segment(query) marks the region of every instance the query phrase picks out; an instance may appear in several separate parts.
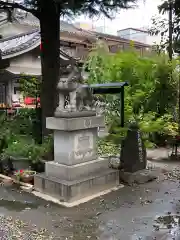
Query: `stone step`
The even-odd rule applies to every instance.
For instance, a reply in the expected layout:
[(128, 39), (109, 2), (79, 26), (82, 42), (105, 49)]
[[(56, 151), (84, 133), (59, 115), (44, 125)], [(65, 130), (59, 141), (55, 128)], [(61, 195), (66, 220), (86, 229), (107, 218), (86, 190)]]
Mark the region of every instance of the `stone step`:
[(37, 174), (34, 179), (34, 184), (35, 190), (36, 190), (42, 193), (52, 196), (61, 201), (68, 202), (73, 202), (100, 192), (103, 191), (110, 189), (119, 185), (119, 171), (117, 170), (107, 169), (106, 171), (102, 171), (98, 173), (92, 175), (85, 178), (80, 178), (82, 179), (72, 181), (60, 180), (59, 178), (51, 177), (47, 177), (44, 173), (42, 174)]
[(108, 158), (104, 159), (105, 158), (101, 158), (94, 160), (83, 163), (73, 165), (69, 166), (68, 165), (60, 164), (56, 162), (52, 161), (50, 162), (46, 162), (45, 168), (46, 176), (51, 177), (56, 177), (63, 180), (70, 180), (68, 181), (76, 180), (82, 177), (86, 177), (93, 173), (94, 173), (106, 170), (108, 169), (108, 162), (109, 162)]

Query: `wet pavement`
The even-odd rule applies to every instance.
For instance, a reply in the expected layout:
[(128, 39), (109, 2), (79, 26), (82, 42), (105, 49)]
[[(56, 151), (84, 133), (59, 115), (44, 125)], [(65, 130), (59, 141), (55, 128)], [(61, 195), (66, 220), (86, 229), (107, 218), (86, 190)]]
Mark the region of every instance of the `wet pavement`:
[[(32, 232), (34, 234), (35, 229), (40, 232), (45, 232), (44, 238), (35, 235), (31, 238), (27, 234), (23, 239), (40, 239), (84, 240), (88, 239), (93, 240), (97, 239), (104, 240), (180, 240), (180, 171), (178, 169), (169, 174), (165, 171), (165, 179), (161, 178), (156, 181), (142, 185), (130, 187), (126, 186), (122, 189), (74, 208), (64, 208), (40, 199), (28, 193), (24, 192), (16, 188), (0, 186), (0, 240), (2, 231), (1, 224), (8, 216), (15, 221), (17, 220), (26, 223), (26, 227), (22, 227), (22, 235)], [(12, 239), (9, 237), (3, 239)]]

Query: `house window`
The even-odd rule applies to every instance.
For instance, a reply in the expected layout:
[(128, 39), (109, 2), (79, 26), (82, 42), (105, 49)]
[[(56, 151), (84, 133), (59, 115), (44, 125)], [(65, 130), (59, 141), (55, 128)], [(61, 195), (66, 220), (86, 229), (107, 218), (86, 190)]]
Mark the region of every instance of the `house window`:
[(0, 84), (0, 104), (4, 103), (5, 105), (6, 101), (6, 88), (4, 84)]
[(123, 45), (119, 44), (110, 46), (109, 47), (110, 52), (115, 53), (119, 51), (123, 50)]
[(62, 45), (65, 46), (69, 46), (69, 42), (61, 41), (60, 42), (61, 47)]
[(118, 45), (111, 45), (113, 46), (109, 46), (109, 48), (110, 52), (114, 53), (118, 52), (119, 48)]
[(19, 94), (21, 90), (20, 87), (14, 87), (14, 94)]

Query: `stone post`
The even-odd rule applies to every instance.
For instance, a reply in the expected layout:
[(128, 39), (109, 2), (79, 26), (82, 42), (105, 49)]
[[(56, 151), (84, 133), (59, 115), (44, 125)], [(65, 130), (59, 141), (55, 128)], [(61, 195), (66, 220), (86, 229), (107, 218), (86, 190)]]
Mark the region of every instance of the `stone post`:
[(138, 126), (134, 123), (135, 124), (131, 124), (127, 133), (127, 135), (123, 142), (122, 141), (121, 152), (121, 166), (124, 170), (126, 172), (130, 172), (132, 173), (141, 170), (146, 169), (147, 160), (146, 155), (146, 149), (142, 138), (141, 133)]
[(52, 196), (60, 200), (60, 201), (71, 202), (90, 196), (119, 185), (119, 170), (108, 169), (108, 159), (98, 158), (97, 149), (97, 129), (104, 126), (104, 116), (93, 116), (66, 118), (50, 117), (46, 119), (46, 127), (54, 131), (54, 161), (46, 162), (45, 169), (45, 173), (36, 175), (35, 178), (34, 185), (36, 190)]
[(141, 184), (156, 179), (159, 173), (160, 172), (156, 169), (150, 170), (146, 168), (147, 163), (146, 150), (138, 125), (134, 124), (131, 124), (126, 137), (122, 143), (121, 150), (121, 154), (120, 158), (121, 162), (121, 170), (119, 173), (120, 180), (131, 185), (135, 183), (136, 184)]

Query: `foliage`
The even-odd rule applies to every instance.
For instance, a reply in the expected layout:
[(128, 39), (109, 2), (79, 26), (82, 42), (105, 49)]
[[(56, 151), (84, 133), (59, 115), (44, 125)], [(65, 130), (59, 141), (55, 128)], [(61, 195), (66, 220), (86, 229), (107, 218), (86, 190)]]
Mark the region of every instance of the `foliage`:
[[(42, 158), (44, 154), (45, 155), (48, 154), (48, 151), (52, 152), (51, 151), (50, 142), (49, 138), (46, 139), (42, 145), (38, 144), (36, 144), (36, 138), (34, 132), (34, 119), (36, 119), (36, 113), (35, 109), (20, 109), (14, 117), (10, 118), (7, 117), (6, 114), (1, 114), (0, 117), (0, 129), (1, 133), (0, 144), (0, 154), (3, 153), (3, 156), (24, 157), (34, 161), (38, 160), (38, 158)], [(36, 132), (37, 134), (37, 130), (36, 128)]]
[(23, 178), (24, 177), (34, 176), (36, 173), (36, 171), (29, 170), (25, 170), (21, 169), (21, 170), (15, 172), (15, 174), (14, 174), (18, 181), (21, 181)]
[(55, 5), (57, 9), (57, 13), (61, 16), (65, 16), (65, 15), (69, 16), (85, 14), (89, 14), (91, 16), (103, 14), (108, 17), (112, 19), (112, 12), (117, 11), (121, 9), (127, 9), (134, 6), (137, 1), (138, 0), (104, 0), (100, 2), (96, 0), (91, 1), (85, 0), (80, 0), (77, 2), (66, 0), (67, 1), (57, 0), (26, 0), (21, 3), (18, 2), (20, 1), (8, 2), (0, 1), (0, 8), (2, 9), (7, 8), (11, 8), (11, 7), (20, 9), (24, 11), (29, 12), (36, 16), (36, 17), (40, 17), (40, 11), (42, 6), (51, 5)]
[(111, 142), (108, 142), (104, 139), (98, 139), (97, 145), (98, 147), (98, 154), (101, 156), (116, 156), (120, 154), (120, 150), (119, 146), (116, 145)]
[(40, 79), (37, 77), (31, 77), (26, 75), (22, 75), (20, 79), (20, 87), (22, 92), (25, 98), (26, 96), (31, 97), (36, 98), (40, 97), (40, 93), (41, 83)]
[(18, 0), (8, 1), (0, 0), (0, 10), (4, 9), (8, 10), (9, 18), (13, 19), (12, 10), (19, 9), (32, 14), (39, 19), (40, 23), (41, 43), (42, 48), (41, 55), (41, 66), (42, 76), (41, 99), (43, 127), (43, 135), (47, 135), (48, 131), (45, 126), (45, 121), (46, 117), (51, 115), (54, 113), (56, 100), (57, 102), (56, 89), (57, 83), (59, 79), (59, 67), (60, 61), (59, 57), (60, 43), (59, 39), (60, 37), (60, 23), (59, 18), (66, 16), (73, 16), (78, 15), (87, 14), (91, 16), (98, 16), (98, 17), (102, 14), (110, 18), (114, 18), (113, 14), (121, 9), (126, 9), (133, 6), (138, 0), (100, 0), (102, 1), (94, 0), (91, 1), (87, 0), (72, 1), (66, 0), (67, 1), (57, 0), (27, 0), (19, 2)]
[(173, 116), (175, 109), (177, 98), (177, 82), (176, 61), (170, 63), (165, 55), (156, 56), (154, 55), (148, 57), (141, 57), (134, 51), (121, 52), (113, 55), (106, 52), (100, 55), (97, 48), (96, 51), (92, 52), (86, 64), (89, 70), (89, 83), (120, 82), (128, 81), (129, 86), (125, 88), (125, 128), (122, 129), (120, 125), (120, 101), (119, 96), (109, 95), (104, 96), (104, 100), (106, 104), (105, 112), (106, 118), (106, 122), (109, 128), (110, 135), (108, 136), (107, 140), (117, 145), (118, 145), (125, 136), (130, 122), (136, 121), (139, 125), (147, 144), (150, 144), (149, 140), (151, 135), (154, 133), (176, 135), (177, 131), (177, 125)]
[(177, 0), (173, 0), (171, 1), (164, 1), (159, 7), (158, 6), (160, 15), (156, 18), (153, 18), (152, 24), (152, 28), (150, 30), (150, 34), (152, 35), (156, 35), (160, 34), (161, 36), (161, 41), (159, 45), (156, 45), (158, 52), (165, 51), (163, 50), (168, 50), (169, 44), (169, 37), (167, 34), (169, 31), (169, 24), (171, 24), (167, 18), (163, 18), (163, 15), (169, 12), (171, 5), (172, 11), (172, 37), (173, 45), (172, 43), (173, 52), (179, 54), (180, 52), (180, 37), (179, 39), (180, 31), (180, 2)]
[(169, 43), (169, 38), (167, 32), (168, 34), (168, 20), (160, 15), (160, 16), (152, 18), (152, 25), (150, 29), (149, 30), (149, 34), (152, 36), (156, 36), (160, 35), (160, 42), (159, 44), (155, 43), (155, 45), (153, 47), (154, 50), (159, 54), (166, 51), (168, 49)]
[(9, 158), (7, 157), (22, 158), (29, 160), (31, 163), (35, 163), (39, 161), (45, 157), (51, 151), (52, 145), (52, 139), (49, 135), (49, 137), (45, 138), (42, 144), (40, 145), (35, 143), (34, 141), (24, 137), (16, 137), (16, 139), (10, 143), (9, 143), (7, 148), (5, 149), (1, 155), (1, 158), (4, 159)]
[(35, 109), (20, 109), (16, 114), (16, 115), (12, 117), (8, 117), (5, 113), (0, 115), (0, 126), (1, 136), (5, 136), (8, 138), (12, 138), (12, 139), (17, 135), (21, 135), (32, 136), (33, 127), (32, 122), (33, 119), (36, 115)]

